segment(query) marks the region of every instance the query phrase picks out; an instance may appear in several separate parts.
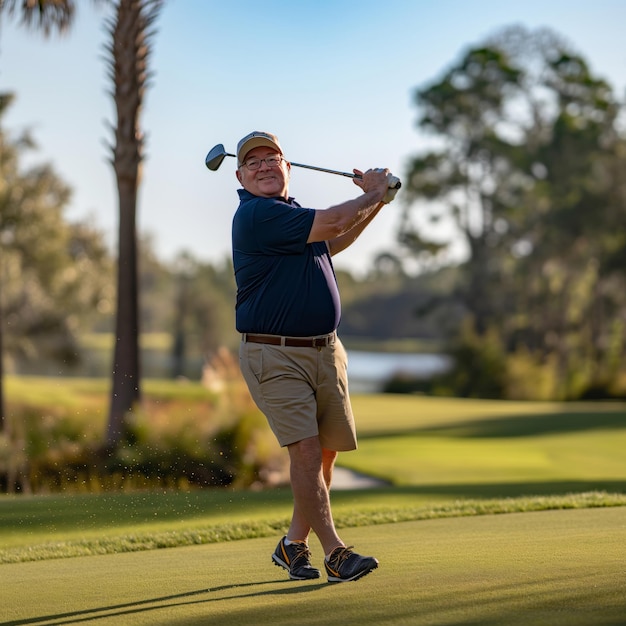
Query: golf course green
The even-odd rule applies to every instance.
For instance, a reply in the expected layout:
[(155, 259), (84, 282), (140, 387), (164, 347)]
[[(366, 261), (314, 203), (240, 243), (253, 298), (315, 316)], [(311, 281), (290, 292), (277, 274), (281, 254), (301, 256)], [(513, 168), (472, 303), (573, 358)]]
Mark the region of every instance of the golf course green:
[[(275, 540), (266, 538), (190, 547), (3, 565), (0, 595), (3, 614), (1, 624), (109, 624), (118, 626), (231, 624), (235, 625), (352, 624), (546, 624), (565, 625), (626, 624), (626, 546), (626, 508), (565, 510), (407, 522), (352, 529), (344, 534), (348, 539), (378, 555), (381, 567), (359, 582), (334, 585), (321, 581), (290, 582), (283, 571), (269, 563)], [(313, 555), (320, 561), (319, 549)]]
[[(360, 433), (359, 451), (340, 456), (340, 464), (387, 480), (389, 487), (333, 492), (333, 505), (341, 535), (361, 553), (376, 555), (381, 567), (357, 583), (330, 584), (324, 579), (295, 583), (270, 562), (270, 556), (289, 519), (290, 495), (287, 487), (257, 492), (217, 490), (22, 496), (0, 496), (0, 626), (33, 624), (176, 625), (387, 624), (482, 624), (609, 625), (626, 624), (626, 405), (615, 403), (557, 404), (468, 401), (396, 396), (356, 396), (354, 402)], [(313, 562), (321, 567), (320, 547), (312, 536)]]

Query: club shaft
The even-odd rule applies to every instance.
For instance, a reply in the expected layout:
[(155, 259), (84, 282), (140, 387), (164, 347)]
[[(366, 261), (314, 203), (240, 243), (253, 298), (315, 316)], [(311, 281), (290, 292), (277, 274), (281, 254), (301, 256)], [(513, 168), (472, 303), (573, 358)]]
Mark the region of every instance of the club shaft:
[[(218, 168), (223, 158), (227, 156), (236, 158), (236, 154), (229, 153), (223, 150), (222, 144), (218, 144), (213, 150), (211, 150), (205, 162), (209, 168), (214, 170)], [(298, 163), (291, 161), (288, 162), (293, 166), (338, 175), (354, 179), (362, 179), (361, 175), (315, 166)], [(400, 182), (398, 181), (395, 186), (395, 188), (400, 188)], [(209, 157), (217, 150), (217, 154), (213, 157), (209, 159)], [(217, 158), (217, 163), (214, 165), (210, 164)]]
[[(321, 167), (308, 165), (289, 161), (289, 163), (293, 166), (324, 172), (339, 175), (346, 177), (353, 178), (361, 178), (363, 177), (354, 174)], [(225, 153), (224, 156), (235, 157), (237, 155), (231, 153)]]
[(326, 168), (308, 165), (298, 163), (291, 161), (289, 161), (293, 167), (294, 166), (323, 172), (339, 175), (350, 178), (363, 178), (360, 176), (352, 173), (344, 172)]

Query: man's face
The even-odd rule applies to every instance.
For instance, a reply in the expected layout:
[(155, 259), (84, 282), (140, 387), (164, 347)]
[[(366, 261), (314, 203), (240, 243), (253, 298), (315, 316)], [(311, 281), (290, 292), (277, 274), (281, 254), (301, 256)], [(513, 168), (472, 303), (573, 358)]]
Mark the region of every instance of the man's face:
[(246, 154), (244, 163), (236, 172), (237, 178), (245, 190), (256, 196), (267, 197), (288, 197), (288, 192), (290, 168), (290, 164), (283, 159), (276, 167), (268, 167), (266, 162), (262, 161), (259, 168), (251, 171), (246, 165), (251, 159), (264, 159), (271, 156), (280, 156), (279, 152), (269, 147), (256, 147)]

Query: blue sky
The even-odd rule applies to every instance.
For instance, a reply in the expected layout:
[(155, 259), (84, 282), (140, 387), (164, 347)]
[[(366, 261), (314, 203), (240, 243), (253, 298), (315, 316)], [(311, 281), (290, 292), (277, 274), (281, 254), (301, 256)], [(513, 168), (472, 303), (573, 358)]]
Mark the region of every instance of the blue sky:
[[(496, 0), (348, 0), (304, 2), (281, 0), (168, 0), (158, 22), (152, 61), (154, 79), (146, 98), (142, 124), (147, 136), (147, 156), (139, 199), (139, 228), (153, 234), (159, 254), (168, 260), (184, 248), (204, 259), (218, 261), (230, 254), (230, 222), (237, 203), (234, 159), (227, 158), (218, 172), (209, 172), (204, 165), (205, 154), (218, 142), (233, 152), (239, 138), (252, 130), (268, 130), (278, 134), (288, 159), (350, 172), (351, 168), (387, 167), (402, 178), (409, 158), (423, 148), (427, 140), (416, 130), (417, 111), (412, 102), (414, 90), (436, 79), (469, 48), (507, 25), (521, 24), (530, 28), (547, 27), (561, 35), (588, 60), (593, 71), (608, 80), (623, 98), (626, 82), (626, 45), (622, 31), (626, 20), (626, 2), (619, 0), (554, 0), (515, 2)], [(107, 232), (112, 245), (116, 242), (117, 204), (113, 174), (105, 142), (112, 139), (108, 126), (115, 118), (102, 49), (108, 38), (103, 26), (105, 13), (83, 0), (70, 35), (45, 41), (5, 19), (0, 24), (0, 91), (15, 91), (18, 97), (4, 123), (11, 132), (30, 127), (39, 147), (34, 162), (50, 162), (74, 192), (67, 214), (71, 218), (88, 217)], [(368, 267), (375, 253), (393, 249), (402, 192), (352, 247), (335, 258), (336, 265), (357, 272)], [(294, 168), (290, 191), (303, 205), (322, 209), (352, 197), (360, 191), (346, 178)]]

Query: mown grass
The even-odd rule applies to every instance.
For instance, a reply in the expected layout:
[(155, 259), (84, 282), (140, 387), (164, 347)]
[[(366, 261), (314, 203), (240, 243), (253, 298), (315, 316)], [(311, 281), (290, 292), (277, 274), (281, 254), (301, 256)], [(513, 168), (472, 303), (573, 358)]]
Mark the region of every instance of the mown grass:
[[(617, 403), (584, 403), (568, 404), (483, 401), (383, 395), (354, 397), (353, 402), (360, 435), (360, 450), (338, 457), (341, 465), (385, 479), (390, 487), (363, 491), (334, 491), (333, 506), (338, 526), (343, 528), (422, 519), (551, 509), (626, 506), (626, 405)], [(292, 502), (288, 487), (258, 492), (228, 489), (147, 492), (91, 495), (5, 496), (0, 499), (0, 562), (13, 562), (210, 543), (276, 535), (287, 525)], [(13, 396), (41, 394), (49, 401), (77, 407), (101, 401), (107, 382), (82, 379), (10, 379), (8, 389)], [(185, 402), (205, 401), (208, 392), (198, 385), (148, 380), (144, 388), (151, 398), (182, 398)]]
[[(110, 380), (102, 378), (57, 378), (38, 376), (7, 376), (5, 381), (7, 397), (11, 403), (19, 404), (26, 402), (43, 406), (49, 404), (67, 408), (82, 407), (86, 404), (97, 408), (103, 413), (107, 407), (108, 394), (110, 390)], [(182, 401), (196, 401), (214, 395), (198, 382), (183, 380), (155, 379), (145, 379), (142, 383), (142, 390), (147, 396), (156, 400), (163, 399), (174, 399)]]
[[(323, 578), (304, 582), (289, 581), (284, 571), (271, 565), (269, 556), (276, 545), (276, 537), (156, 550), (1, 565), (0, 603), (3, 626), (97, 623), (112, 626), (203, 626), (210, 623), (244, 626), (285, 626), (335, 623), (362, 626), (393, 626), (512, 625), (589, 626), (625, 624), (626, 604), (623, 559), (624, 534), (623, 509), (607, 508), (500, 515), (488, 515), (387, 524), (349, 529), (344, 536), (380, 559), (380, 568), (355, 584), (331, 585)], [(314, 566), (320, 567), (322, 556), (316, 542), (312, 544)]]
[(561, 494), (599, 489), (621, 492), (626, 490), (626, 404), (614, 402), (580, 403), (507, 402), (378, 395), (357, 397), (354, 402), (360, 433), (359, 451), (341, 457), (341, 463), (354, 470), (389, 480), (395, 485), (413, 486), (424, 493), (462, 497), (501, 497), (537, 494)]
[[(167, 494), (166, 502), (157, 502), (154, 494), (139, 496), (124, 495), (115, 498), (99, 496), (75, 496), (59, 497), (43, 502), (41, 498), (33, 498), (26, 508), (18, 502), (2, 502), (7, 508), (0, 517), (0, 564), (140, 551), (217, 543), (236, 540), (280, 536), (289, 522), (290, 497), (282, 490), (269, 497), (257, 498), (255, 503), (245, 498), (231, 499), (227, 506), (218, 493), (206, 498), (191, 494)], [(339, 529), (432, 519), (552, 510), (626, 506), (626, 495), (596, 492), (558, 496), (541, 496), (488, 500), (458, 500), (438, 505), (419, 505), (408, 496), (402, 506), (390, 506), (384, 493), (376, 492), (363, 499), (354, 493), (336, 497), (336, 524)], [(192, 500), (196, 508), (195, 514), (187, 511)], [(210, 507), (218, 508), (217, 515)], [(207, 507), (202, 513), (200, 506)]]
[[(333, 492), (333, 509), (343, 537), (380, 558), (380, 569), (356, 584), (333, 586), (322, 579), (294, 584), (268, 558), (289, 520), (292, 495), (287, 487), (256, 491), (216, 489), (0, 497), (0, 585), (1, 626), (69, 624), (95, 622), (115, 626), (190, 626), (219, 623), (249, 626), (331, 623), (367, 625), (536, 624), (563, 626), (624, 623), (624, 514), (626, 503), (626, 414), (624, 404), (567, 404), (490, 402), (383, 395), (354, 397), (353, 402), (360, 434), (360, 450), (339, 456), (340, 464), (387, 479), (389, 487)], [(40, 396), (41, 402), (53, 402), (72, 409), (79, 419), (93, 419), (107, 392), (107, 382), (90, 380), (10, 379), (10, 398)], [(144, 388), (152, 402), (178, 400), (192, 406), (207, 399), (207, 391), (198, 386), (148, 380)], [(320, 546), (313, 540), (314, 565), (321, 566)]]

